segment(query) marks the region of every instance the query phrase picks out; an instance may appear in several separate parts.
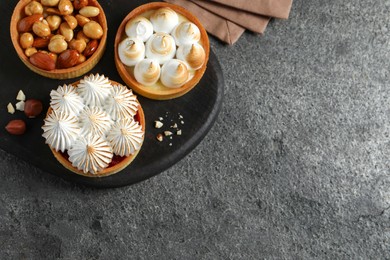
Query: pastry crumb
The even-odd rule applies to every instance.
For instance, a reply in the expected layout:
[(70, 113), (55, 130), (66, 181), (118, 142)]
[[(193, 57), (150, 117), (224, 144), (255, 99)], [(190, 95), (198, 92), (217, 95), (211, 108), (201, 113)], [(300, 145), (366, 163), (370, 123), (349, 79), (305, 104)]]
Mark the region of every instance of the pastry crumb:
[(182, 135), (182, 130), (177, 130), (176, 134), (178, 135)]
[(158, 141), (162, 142), (163, 140), (163, 135), (161, 134), (157, 134), (156, 138), (157, 138)]

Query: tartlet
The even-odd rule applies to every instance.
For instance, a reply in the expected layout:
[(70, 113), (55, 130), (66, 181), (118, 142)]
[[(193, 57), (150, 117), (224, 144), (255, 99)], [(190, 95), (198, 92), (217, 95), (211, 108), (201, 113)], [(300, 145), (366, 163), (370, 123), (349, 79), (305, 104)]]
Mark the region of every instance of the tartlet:
[[(123, 20), (117, 31), (114, 44), (115, 52), (115, 62), (117, 70), (122, 79), (137, 93), (150, 99), (165, 100), (176, 98), (185, 94), (195, 87), (201, 79), (206, 69), (209, 56), (209, 39), (206, 31), (197, 18), (187, 10), (179, 6), (161, 2), (155, 2), (142, 5), (131, 11)], [(131, 59), (124, 60), (121, 53), (125, 53)], [(191, 52), (191, 56), (187, 61), (185, 57), (189, 56)], [(171, 66), (165, 66), (168, 62)], [(199, 58), (193, 59), (194, 55)], [(174, 49), (172, 52), (172, 44)]]
[(50, 92), (51, 100), (43, 126), (43, 135), (55, 158), (67, 169), (77, 174), (89, 177), (102, 177), (117, 173), (129, 165), (135, 158), (141, 149), (145, 133), (145, 120), (143, 110), (135, 95), (127, 87), (98, 74), (92, 74), (72, 84), (60, 86)]
[[(26, 54), (25, 50), (21, 45), (20, 37), (23, 33), (18, 31), (18, 24), (20, 20), (26, 17), (25, 10), (26, 5), (30, 4), (34, 0), (19, 0), (15, 7), (11, 18), (10, 31), (11, 39), (15, 50), (18, 56), (25, 65), (32, 71), (44, 77), (55, 79), (68, 79), (80, 76), (90, 71), (99, 61), (103, 55), (106, 47), (107, 34), (108, 28), (106, 17), (103, 9), (99, 3), (95, 0), (88, 0), (88, 6), (99, 9), (99, 14), (94, 17), (87, 17), (91, 21), (96, 22), (100, 25), (102, 34), (98, 40), (98, 44), (94, 43), (93, 50), (87, 57), (86, 60), (76, 65), (72, 65), (71, 67), (64, 67), (60, 68), (57, 66), (53, 69), (43, 69), (38, 66), (32, 64)], [(48, 16), (60, 16), (61, 20), (61, 24), (65, 22), (65, 15), (59, 14), (58, 8), (52, 8), (43, 6), (43, 17)], [(54, 29), (48, 37), (38, 37), (41, 38), (48, 38), (58, 34), (60, 29)], [(81, 22), (77, 21), (77, 27), (74, 32), (83, 31), (80, 24), (85, 22)], [(80, 9), (72, 8), (75, 10), (67, 18), (70, 16), (74, 17), (79, 14)], [(44, 51), (47, 52), (47, 47), (43, 47)], [(76, 20), (72, 18), (72, 19), (69, 23)], [(74, 6), (76, 2), (71, 1)], [(66, 39), (69, 45), (69, 39)], [(74, 38), (76, 38), (76, 34), (74, 34)]]

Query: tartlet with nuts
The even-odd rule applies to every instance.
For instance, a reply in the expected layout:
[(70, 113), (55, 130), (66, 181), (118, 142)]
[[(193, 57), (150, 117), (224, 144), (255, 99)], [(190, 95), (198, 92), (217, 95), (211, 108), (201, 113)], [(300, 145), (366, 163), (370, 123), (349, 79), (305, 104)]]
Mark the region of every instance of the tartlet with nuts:
[(155, 2), (142, 5), (133, 10), (126, 16), (117, 30), (114, 47), (115, 51), (115, 63), (121, 78), (139, 94), (152, 99), (165, 100), (180, 97), (194, 88), (201, 79), (206, 69), (209, 56), (209, 39), (206, 31), (197, 18), (187, 10), (179, 6), (161, 2)]
[(15, 7), (11, 19), (10, 30), (12, 43), (19, 57), (28, 68), (36, 73), (49, 78), (60, 79), (66, 79), (78, 77), (88, 72), (98, 63), (102, 56), (106, 47), (107, 31), (107, 21), (103, 10), (99, 3), (95, 0), (20, 0)]

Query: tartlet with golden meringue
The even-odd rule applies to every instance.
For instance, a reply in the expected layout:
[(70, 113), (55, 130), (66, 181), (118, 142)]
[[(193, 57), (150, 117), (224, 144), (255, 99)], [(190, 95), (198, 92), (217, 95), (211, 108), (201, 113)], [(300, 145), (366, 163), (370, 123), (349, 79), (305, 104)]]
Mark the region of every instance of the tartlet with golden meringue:
[[(187, 10), (179, 6), (167, 3), (159, 2), (153, 2), (138, 7), (130, 12), (124, 19), (118, 29), (116, 34), (114, 46), (115, 50), (115, 62), (117, 70), (123, 81), (139, 94), (150, 99), (165, 100), (176, 98), (186, 94), (198, 84), (205, 72), (209, 56), (209, 41), (207, 33), (203, 26), (195, 16)], [(130, 38), (138, 38), (140, 42), (144, 42), (145, 49), (145, 53), (142, 59), (137, 58), (123, 59), (124, 54), (122, 45)], [(153, 25), (153, 34), (150, 34), (150, 25)], [(157, 68), (157, 63), (160, 68)]]
[[(65, 168), (77, 174), (89, 177), (102, 177), (117, 173), (129, 165), (137, 155), (142, 146), (145, 133), (145, 120), (142, 108), (135, 95), (126, 87), (99, 74), (93, 75), (92, 74), (72, 84), (61, 86), (51, 92), (51, 102), (42, 128), (44, 137), (54, 156)], [(101, 89), (108, 89), (109, 93), (103, 102), (90, 102), (97, 99), (93, 95)], [(69, 109), (69, 104), (78, 104), (78, 109), (74, 110)], [(81, 95), (79, 88), (89, 95)], [(84, 105), (80, 105), (80, 98)]]
[[(16, 4), (11, 18), (10, 29), (11, 39), (15, 50), (18, 56), (25, 65), (32, 71), (44, 77), (56, 79), (68, 79), (80, 76), (88, 72), (95, 67), (102, 57), (104, 53), (106, 46), (108, 27), (106, 17), (103, 9), (97, 0), (88, 1), (83, 11), (76, 5), (81, 1), (71, 1), (65, 0), (57, 1), (55, 6), (49, 6), (50, 1), (21, 0)], [(53, 61), (49, 60), (50, 57)]]

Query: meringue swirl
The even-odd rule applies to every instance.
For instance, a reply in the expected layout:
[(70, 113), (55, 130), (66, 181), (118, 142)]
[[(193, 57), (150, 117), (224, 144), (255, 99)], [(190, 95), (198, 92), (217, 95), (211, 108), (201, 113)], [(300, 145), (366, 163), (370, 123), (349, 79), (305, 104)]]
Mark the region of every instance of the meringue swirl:
[(200, 40), (201, 36), (199, 28), (193, 23), (191, 22), (182, 22), (176, 26), (171, 33), (174, 39), (175, 39), (176, 45), (180, 46), (184, 44), (187, 44), (196, 43)]
[(196, 70), (200, 69), (204, 63), (206, 58), (206, 55), (204, 49), (200, 44), (196, 43), (191, 43), (193, 44), (187, 44), (181, 45), (178, 49), (176, 54), (177, 58), (184, 61), (188, 64), (191, 69)]
[(100, 107), (87, 107), (79, 114), (79, 122), (81, 130), (80, 134), (82, 135), (93, 134), (91, 135), (105, 136), (111, 128), (113, 122), (110, 116)]
[(158, 9), (151, 15), (150, 20), (153, 26), (155, 32), (159, 32), (170, 33), (175, 26), (179, 23), (179, 17), (177, 13), (175, 11), (168, 7), (164, 7)]
[(142, 40), (138, 38), (132, 37), (128, 37), (118, 44), (118, 54), (121, 61), (121, 62), (127, 66), (134, 66), (138, 61), (142, 60), (145, 56), (145, 46)]
[(88, 78), (87, 76), (80, 80), (77, 90), (79, 94), (84, 100), (86, 105), (93, 106), (102, 106), (105, 102), (106, 98), (109, 96), (110, 92), (111, 85), (109, 80), (103, 75), (96, 74), (96, 75), (91, 74)]
[(54, 110), (61, 112), (61, 111), (65, 113), (74, 115), (78, 115), (81, 110), (83, 109), (84, 105), (83, 100), (78, 94), (76, 88), (71, 85), (67, 85), (65, 84), (62, 86), (58, 86), (57, 90), (52, 90), (50, 93), (51, 98), (50, 105)]
[(175, 42), (172, 36), (166, 33), (163, 33), (159, 32), (161, 33), (156, 33), (152, 35), (146, 43), (146, 57), (150, 59), (155, 59), (160, 65), (165, 63), (166, 61), (170, 60), (175, 57), (176, 51), (176, 47)]
[(185, 84), (188, 80), (190, 75), (188, 69), (186, 65), (183, 61), (176, 59), (172, 59), (164, 64), (162, 67), (161, 74), (161, 78), (160, 78), (163, 85), (170, 88), (178, 88)]
[(151, 22), (147, 19), (143, 17), (140, 16), (128, 21), (125, 26), (125, 32), (128, 37), (141, 39), (145, 43), (153, 33), (153, 26)]
[(76, 141), (72, 147), (68, 150), (69, 160), (73, 166), (85, 173), (89, 172), (90, 173), (95, 174), (100, 171), (107, 167), (112, 160), (113, 154), (112, 149), (110, 145), (106, 140), (99, 136), (93, 135), (89, 135), (85, 136), (80, 136)]
[(114, 125), (107, 138), (111, 145), (115, 154), (121, 156), (128, 156), (135, 153), (135, 151), (139, 150), (143, 142), (144, 134), (141, 126), (135, 121), (131, 118), (122, 119), (117, 121)]
[(46, 140), (46, 144), (47, 144), (53, 149), (58, 152), (59, 151), (63, 152), (69, 149), (79, 135), (80, 131), (77, 118), (75, 116), (67, 114), (63, 112), (59, 112), (52, 110), (50, 114), (45, 118), (42, 128), (44, 132), (42, 135)]
[(157, 61), (150, 59), (145, 59), (137, 63), (134, 69), (134, 75), (137, 81), (143, 85), (148, 86), (155, 84), (158, 80), (160, 76), (161, 69), (160, 66)]
[(121, 85), (117, 85), (112, 88), (110, 97), (107, 100), (107, 102), (104, 108), (114, 121), (116, 120), (129, 117), (130, 119), (136, 114), (138, 110), (138, 106), (137, 97), (133, 94), (132, 90), (129, 89), (125, 86)]

